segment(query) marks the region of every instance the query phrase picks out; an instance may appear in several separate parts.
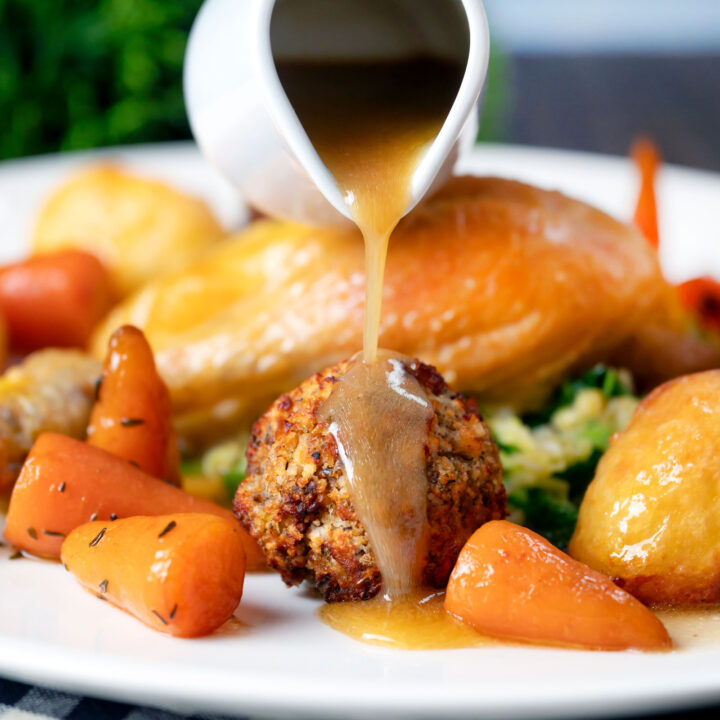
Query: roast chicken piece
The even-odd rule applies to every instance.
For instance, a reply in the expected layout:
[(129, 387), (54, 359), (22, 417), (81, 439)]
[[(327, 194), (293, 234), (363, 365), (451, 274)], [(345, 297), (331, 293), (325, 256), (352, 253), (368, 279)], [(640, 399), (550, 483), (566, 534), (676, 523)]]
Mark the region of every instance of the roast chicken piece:
[[(391, 239), (384, 291), (380, 345), (436, 366), (453, 386), (486, 402), (500, 401), (526, 407), (536, 404), (570, 371), (609, 358), (622, 362), (625, 357), (643, 366), (643, 342), (618, 357), (618, 351), (653, 318), (654, 325), (688, 342), (687, 351), (671, 369), (672, 374), (720, 365), (720, 347), (688, 336), (684, 317), (664, 311), (670, 289), (662, 277), (656, 255), (637, 231), (578, 201), (516, 182), (494, 178), (457, 177), (403, 221)], [(359, 234), (353, 230), (315, 229), (278, 221), (260, 221), (183, 272), (153, 282), (114, 311), (98, 332), (93, 347), (100, 357), (113, 330), (126, 323), (142, 328), (156, 352), (157, 364), (170, 389), (182, 436), (200, 440), (226, 423), (251, 422), (279, 395), (295, 387), (306, 377), (355, 353), (361, 346), (364, 299), (363, 246)], [(669, 348), (651, 346), (658, 366)]]
[(570, 553), (579, 560), (614, 578), (620, 585), (646, 603), (679, 605), (720, 602), (720, 507), (717, 500), (720, 487), (720, 371), (710, 371), (676, 379), (658, 388), (639, 405), (627, 430), (615, 438), (600, 463), (580, 508), (578, 524), (570, 545)]

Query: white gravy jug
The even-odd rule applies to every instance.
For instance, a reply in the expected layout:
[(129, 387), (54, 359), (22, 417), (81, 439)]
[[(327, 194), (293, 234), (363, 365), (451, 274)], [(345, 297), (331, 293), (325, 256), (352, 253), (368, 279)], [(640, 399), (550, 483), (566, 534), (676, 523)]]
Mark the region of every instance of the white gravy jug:
[(264, 214), (312, 225), (348, 224), (350, 215), (337, 184), (311, 144), (282, 87), (275, 65), (276, 61), (353, 61), (402, 60), (424, 55), (458, 62), (466, 69), (458, 93), (441, 130), (420, 161), (412, 179), (408, 212), (436, 185), (448, 178), (459, 155), (473, 145), (477, 130), (477, 103), (486, 78), (489, 49), (489, 31), (481, 0), (206, 0), (191, 31), (185, 62), (185, 98), (193, 133), (203, 153), (242, 193), (246, 201)]

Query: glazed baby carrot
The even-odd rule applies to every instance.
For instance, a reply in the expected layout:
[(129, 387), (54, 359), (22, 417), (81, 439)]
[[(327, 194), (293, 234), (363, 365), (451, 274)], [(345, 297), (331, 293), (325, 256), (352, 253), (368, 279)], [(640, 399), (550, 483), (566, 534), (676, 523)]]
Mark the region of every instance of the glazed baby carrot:
[(653, 247), (658, 248), (659, 240), (655, 186), (655, 180), (660, 162), (660, 156), (658, 150), (650, 140), (642, 138), (636, 141), (632, 149), (632, 156), (638, 169), (640, 177), (640, 189), (634, 219), (634, 223)]
[(20, 351), (29, 351), (44, 347), (85, 347), (94, 328), (110, 308), (112, 303), (109, 276), (100, 261), (91, 254), (74, 250), (59, 252), (31, 257), (21, 262), (0, 268), (0, 309), (7, 322), (11, 346)]
[[(659, 152), (652, 142), (646, 139), (640, 139), (634, 145), (632, 155), (639, 172), (641, 181), (634, 222), (652, 246), (658, 249), (660, 242), (658, 225), (655, 183), (658, 168), (661, 161)], [(709, 277), (701, 277), (684, 282), (677, 286), (678, 295), (683, 306), (695, 315), (706, 328), (720, 332), (720, 283)]]
[(112, 335), (97, 392), (97, 400), (91, 415), (88, 431), (88, 443), (104, 449), (120, 457), (133, 462), (141, 469), (152, 476), (164, 479), (175, 485), (180, 485), (179, 457), (177, 439), (172, 423), (170, 397), (167, 388), (157, 372), (152, 351), (143, 333), (135, 327), (123, 326)]
[[(77, 526), (94, 520), (111, 521), (116, 518), (144, 515), (193, 512), (212, 514), (236, 523), (231, 512), (207, 500), (194, 497), (171, 485), (148, 475), (127, 462), (101, 449), (62, 435), (45, 433), (35, 442), (12, 492), (6, 520), (5, 538), (13, 545), (32, 554), (58, 558), (63, 539)], [(243, 530), (238, 528), (246, 549), (248, 566), (256, 569), (264, 565), (264, 559), (258, 546)]]
[(445, 609), (487, 635), (546, 644), (576, 646), (588, 649), (619, 650), (633, 648), (647, 650), (670, 649), (671, 641), (662, 623), (640, 602), (618, 587), (607, 577), (574, 560), (532, 531), (507, 521), (490, 521), (477, 530), (463, 548), (450, 578), (445, 599)]
[(130, 613), (154, 629), (180, 637), (197, 637), (211, 633), (231, 617), (241, 599), (245, 572), (245, 554), (239, 526), (214, 515), (202, 514), (175, 514), (153, 517), (134, 517), (112, 522), (93, 522), (79, 526), (69, 534), (62, 547), (61, 559), (65, 566), (87, 589)]
[(677, 286), (680, 299), (684, 306), (696, 314), (704, 326), (720, 333), (720, 283), (710, 277), (702, 277), (687, 281)]

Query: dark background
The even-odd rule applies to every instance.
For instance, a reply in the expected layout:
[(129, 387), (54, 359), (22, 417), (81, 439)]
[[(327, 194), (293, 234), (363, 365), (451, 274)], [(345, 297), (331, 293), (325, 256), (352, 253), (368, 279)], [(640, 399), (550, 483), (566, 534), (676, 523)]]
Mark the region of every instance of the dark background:
[(511, 90), (506, 139), (512, 142), (620, 154), (627, 152), (631, 138), (639, 133), (648, 134), (656, 140), (668, 162), (720, 171), (720, 54), (594, 55), (519, 55), (510, 57), (508, 63), (508, 86)]

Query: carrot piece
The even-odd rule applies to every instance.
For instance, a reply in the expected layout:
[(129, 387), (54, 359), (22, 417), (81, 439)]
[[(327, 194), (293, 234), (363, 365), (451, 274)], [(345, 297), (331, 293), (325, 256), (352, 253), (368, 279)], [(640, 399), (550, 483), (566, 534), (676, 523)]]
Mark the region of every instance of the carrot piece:
[(445, 599), (445, 609), (488, 635), (554, 645), (578, 646), (589, 649), (619, 650), (631, 648), (657, 650), (671, 648), (671, 641), (662, 623), (641, 603), (617, 586), (607, 577), (574, 560), (532, 531), (507, 521), (490, 521), (477, 530), (463, 548), (450, 578)]
[(154, 517), (133, 517), (113, 522), (92, 522), (80, 526), (69, 534), (62, 547), (61, 560), (85, 588), (127, 611), (155, 630), (180, 637), (197, 637), (211, 633), (231, 617), (241, 600), (245, 571), (245, 554), (239, 526), (213, 515), (203, 514), (173, 514)]
[(166, 385), (157, 372), (152, 350), (141, 330), (131, 326), (125, 326), (118, 329), (111, 337), (94, 408), (90, 419), (87, 442), (135, 463), (142, 470), (155, 477), (162, 478), (175, 485), (180, 485), (179, 453), (176, 434), (173, 426), (170, 397)]
[(649, 139), (641, 138), (635, 142), (631, 153), (640, 174), (640, 189), (634, 219), (634, 223), (653, 247), (657, 248), (659, 244), (659, 238), (655, 184), (656, 175), (661, 161), (659, 152), (654, 144)]
[(16, 350), (25, 352), (49, 346), (64, 347), (85, 347), (95, 327), (112, 305), (109, 275), (96, 256), (81, 251), (69, 250), (29, 258), (19, 263), (0, 267), (0, 310), (6, 319), (11, 344)]
[[(4, 370), (8, 355), (8, 344), (6, 323), (0, 311), (0, 373)], [(3, 484), (0, 478), (0, 486)], [(0, 476), (2, 476), (2, 471), (0, 471)]]
[(712, 278), (704, 277), (687, 281), (677, 286), (680, 299), (684, 306), (698, 316), (702, 324), (708, 328), (720, 332), (720, 283)]
[[(57, 558), (64, 538), (76, 527), (95, 519), (104, 521), (139, 515), (153, 516), (174, 513), (205, 513), (215, 515), (237, 524), (231, 512), (207, 500), (195, 497), (136, 468), (131, 464), (101, 449), (62, 435), (47, 433), (37, 438), (12, 491), (6, 520), (5, 537), (14, 546), (36, 555)], [(244, 543), (249, 567), (256, 569), (265, 565), (260, 547), (237, 525)]]
[[(634, 218), (635, 223), (653, 247), (659, 248), (659, 238), (655, 184), (656, 175), (661, 161), (660, 153), (652, 142), (646, 139), (639, 139), (632, 148), (632, 155), (640, 173), (641, 186)], [(694, 314), (706, 328), (720, 332), (720, 282), (708, 277), (700, 277), (676, 286), (681, 303), (689, 311)]]

